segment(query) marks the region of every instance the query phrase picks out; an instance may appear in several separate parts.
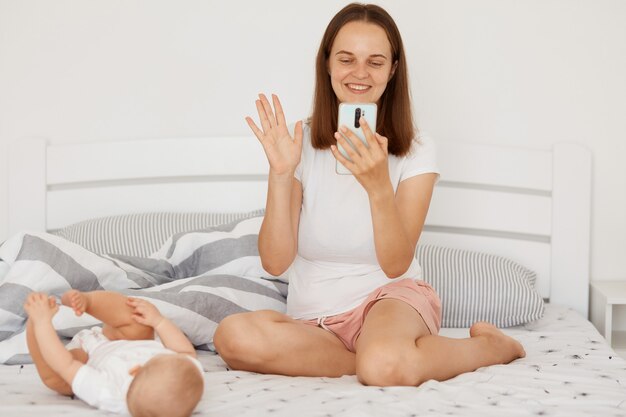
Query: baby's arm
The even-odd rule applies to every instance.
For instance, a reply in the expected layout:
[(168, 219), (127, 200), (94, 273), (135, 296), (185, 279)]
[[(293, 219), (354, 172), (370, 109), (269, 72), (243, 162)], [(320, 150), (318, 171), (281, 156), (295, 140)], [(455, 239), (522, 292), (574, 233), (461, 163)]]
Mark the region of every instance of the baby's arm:
[(52, 324), (52, 318), (58, 310), (58, 305), (51, 303), (48, 295), (41, 293), (32, 293), (27, 297), (24, 307), (32, 323), (35, 336), (40, 347), (42, 347), (41, 354), (44, 360), (52, 370), (56, 372), (64, 381), (71, 385), (75, 376), (78, 371), (84, 364), (74, 359), (72, 355), (65, 347), (60, 340)]
[(172, 322), (168, 319), (162, 316), (157, 308), (152, 304), (146, 300), (128, 297), (128, 303), (134, 310), (132, 317), (139, 323), (150, 326), (155, 330), (165, 347), (178, 353), (184, 353), (196, 358), (196, 352), (194, 346), (180, 329)]

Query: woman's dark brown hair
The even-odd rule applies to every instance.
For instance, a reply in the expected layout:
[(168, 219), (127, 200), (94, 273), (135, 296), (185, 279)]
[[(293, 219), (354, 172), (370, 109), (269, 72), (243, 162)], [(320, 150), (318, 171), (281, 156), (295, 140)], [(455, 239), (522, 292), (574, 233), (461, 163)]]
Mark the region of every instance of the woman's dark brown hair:
[(390, 154), (401, 156), (406, 155), (417, 132), (413, 122), (408, 80), (408, 74), (404, 49), (400, 33), (392, 17), (381, 7), (369, 4), (351, 3), (338, 12), (329, 23), (322, 39), (316, 59), (316, 83), (312, 115), (310, 119), (312, 146), (317, 149), (326, 149), (336, 143), (334, 133), (337, 129), (338, 101), (332, 87), (328, 71), (328, 61), (333, 43), (339, 31), (345, 24), (355, 21), (360, 21), (375, 24), (384, 29), (391, 45), (392, 55), (392, 64), (397, 63), (396, 69), (379, 101), (376, 131), (389, 139), (388, 149)]

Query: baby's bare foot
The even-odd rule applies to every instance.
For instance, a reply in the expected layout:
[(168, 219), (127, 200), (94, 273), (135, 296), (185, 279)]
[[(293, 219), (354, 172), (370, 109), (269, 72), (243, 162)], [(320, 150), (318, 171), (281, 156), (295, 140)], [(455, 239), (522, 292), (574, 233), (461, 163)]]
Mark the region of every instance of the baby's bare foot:
[(72, 308), (77, 316), (82, 315), (86, 311), (88, 303), (88, 299), (86, 295), (81, 292), (77, 290), (72, 289), (64, 293), (61, 300), (63, 305), (67, 306)]
[(485, 337), (493, 351), (494, 357), (498, 363), (506, 364), (516, 359), (525, 357), (526, 353), (522, 345), (518, 341), (511, 337), (506, 335), (493, 324), (486, 322), (478, 322), (470, 327), (470, 337)]

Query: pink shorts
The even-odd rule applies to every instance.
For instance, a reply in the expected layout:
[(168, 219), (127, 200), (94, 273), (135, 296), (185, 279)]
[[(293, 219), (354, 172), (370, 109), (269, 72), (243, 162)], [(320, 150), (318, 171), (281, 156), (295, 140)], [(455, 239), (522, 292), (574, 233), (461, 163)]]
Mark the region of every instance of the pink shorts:
[(423, 319), (431, 334), (436, 335), (441, 327), (441, 302), (434, 289), (423, 280), (403, 279), (382, 286), (373, 291), (362, 304), (351, 310), (337, 315), (308, 320), (302, 320), (303, 323), (321, 327), (331, 332), (341, 340), (349, 351), (355, 352), (355, 343), (360, 333), (367, 314), (376, 301), (384, 299), (397, 299), (405, 302), (415, 309)]

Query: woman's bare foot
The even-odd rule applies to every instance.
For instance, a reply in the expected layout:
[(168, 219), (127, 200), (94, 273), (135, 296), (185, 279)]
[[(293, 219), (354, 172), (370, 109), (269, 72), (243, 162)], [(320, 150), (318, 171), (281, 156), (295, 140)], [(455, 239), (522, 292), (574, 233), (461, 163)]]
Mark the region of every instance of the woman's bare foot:
[(488, 342), (493, 351), (494, 359), (497, 363), (506, 364), (516, 359), (525, 357), (526, 353), (522, 345), (518, 341), (511, 337), (506, 335), (493, 324), (486, 322), (475, 322), (470, 329), (470, 337), (484, 337)]
[(82, 315), (87, 309), (89, 300), (86, 294), (74, 289), (72, 289), (64, 293), (61, 299), (62, 304), (72, 308), (77, 316)]

